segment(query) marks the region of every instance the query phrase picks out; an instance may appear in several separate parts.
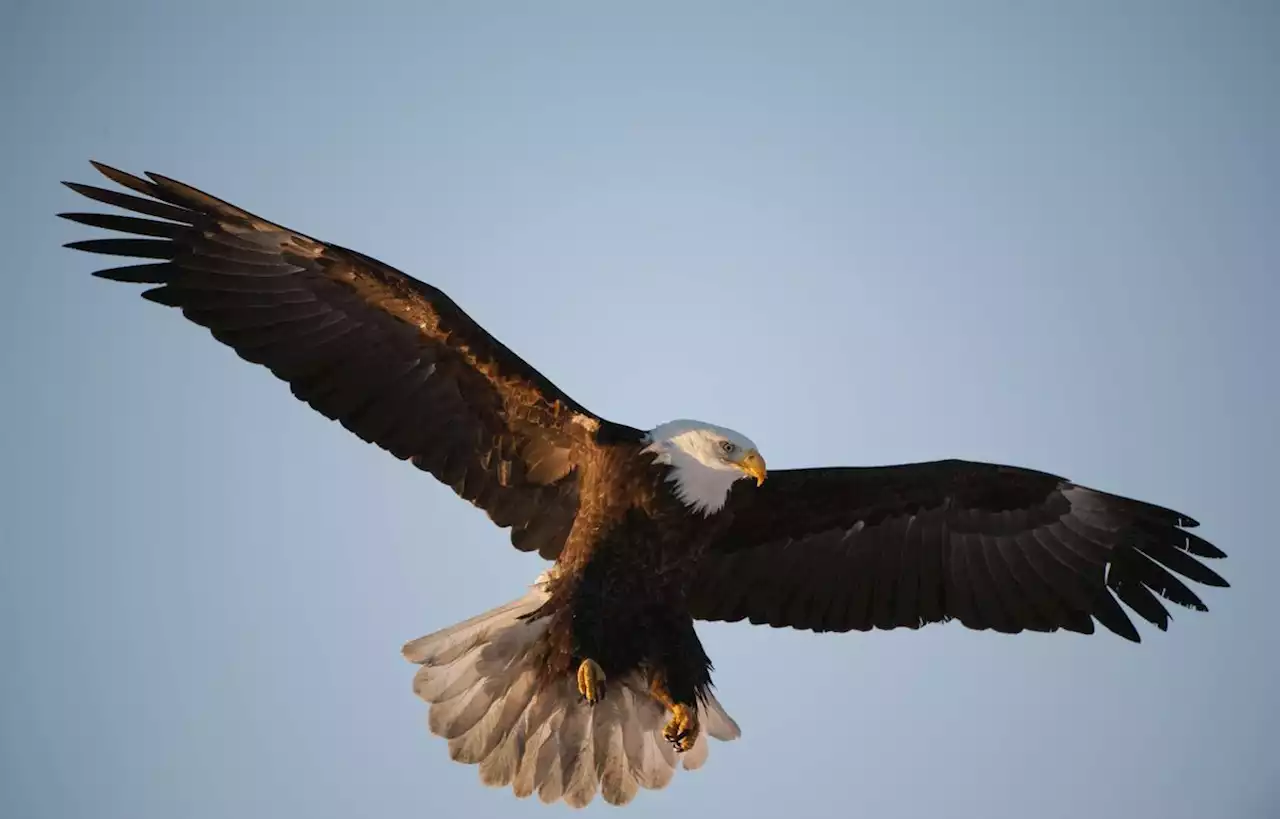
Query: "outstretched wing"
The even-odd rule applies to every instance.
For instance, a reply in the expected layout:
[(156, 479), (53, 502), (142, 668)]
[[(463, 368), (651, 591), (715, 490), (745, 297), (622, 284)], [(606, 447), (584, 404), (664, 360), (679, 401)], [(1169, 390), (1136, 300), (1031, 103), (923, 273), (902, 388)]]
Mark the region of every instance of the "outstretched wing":
[(973, 629), (1094, 632), (1094, 620), (1132, 641), (1141, 639), (1120, 602), (1164, 631), (1170, 617), (1159, 597), (1202, 611), (1207, 607), (1176, 575), (1216, 587), (1228, 584), (1195, 557), (1220, 558), (1225, 553), (1185, 529), (1198, 523), (1177, 512), (1073, 484), (1057, 476), (1009, 466), (950, 460), (888, 467), (787, 470), (772, 472), (762, 487), (740, 486), (730, 500), (735, 518), (728, 533), (711, 546), (690, 591), (693, 616), (703, 620), (739, 621), (819, 631), (913, 628), (954, 618)]
[(291, 386), (294, 395), (360, 437), (427, 471), (488, 514), (497, 525), (512, 528), (511, 541), (520, 549), (555, 557), (578, 510), (575, 456), (607, 422), (587, 411), (479, 326), (442, 292), (372, 258), (274, 224), (177, 181), (150, 173), (145, 180), (94, 162), (105, 177), (147, 198), (87, 185), (63, 183), (88, 198), (152, 218), (92, 213), (59, 214), (75, 222), (134, 235), (74, 242), (67, 246), (89, 252), (154, 261), (97, 271), (96, 276), (116, 281), (159, 285), (141, 294), (151, 301), (175, 307), (245, 359), (265, 366)]

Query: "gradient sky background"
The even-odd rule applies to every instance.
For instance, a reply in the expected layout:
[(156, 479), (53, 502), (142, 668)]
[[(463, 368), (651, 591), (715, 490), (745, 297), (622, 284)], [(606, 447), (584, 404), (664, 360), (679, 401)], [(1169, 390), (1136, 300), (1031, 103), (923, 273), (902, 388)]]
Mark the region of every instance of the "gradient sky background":
[(280, 383), (128, 287), (90, 278), (96, 260), (59, 246), (98, 233), (53, 218), (87, 205), (57, 181), (101, 182), (86, 159), (175, 176), (277, 221), (369, 253), (440, 286), (484, 325), (593, 410), (640, 427), (685, 415), (727, 424), (755, 438), (773, 467), (964, 458), (1023, 464), (1189, 512), (1227, 553), (1228, 590), (1204, 590), (1209, 615), (1180, 610), (1168, 635), (1145, 626), (1141, 646), (1105, 634), (1000, 636), (957, 626), (833, 637), (734, 625), (701, 626), (723, 700), (746, 734), (660, 793), (643, 792), (625, 815), (959, 817), (1256, 817), (1280, 815), (1275, 515), (1280, 181), (1280, 7), (1269, 2), (881, 3), (563, 3), (113, 3), (9, 2), (0, 42), (4, 155), (3, 454), (0, 815), (17, 818), (554, 816), (567, 812), (485, 787), (430, 734), (400, 644), (519, 595), (542, 567), (451, 492), (308, 410)]

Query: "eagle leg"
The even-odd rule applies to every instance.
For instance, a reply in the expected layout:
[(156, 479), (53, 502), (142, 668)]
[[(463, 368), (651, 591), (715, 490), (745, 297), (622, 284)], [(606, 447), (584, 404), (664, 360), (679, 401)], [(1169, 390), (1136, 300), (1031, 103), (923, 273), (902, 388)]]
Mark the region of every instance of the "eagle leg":
[(675, 702), (662, 675), (655, 675), (651, 678), (650, 687), (651, 696), (671, 712), (672, 716), (663, 730), (663, 736), (680, 754), (693, 748), (700, 733), (700, 725), (697, 706)]
[(577, 684), (580, 695), (589, 705), (595, 705), (605, 697), (606, 676), (600, 665), (592, 659), (585, 659), (580, 663), (577, 673)]

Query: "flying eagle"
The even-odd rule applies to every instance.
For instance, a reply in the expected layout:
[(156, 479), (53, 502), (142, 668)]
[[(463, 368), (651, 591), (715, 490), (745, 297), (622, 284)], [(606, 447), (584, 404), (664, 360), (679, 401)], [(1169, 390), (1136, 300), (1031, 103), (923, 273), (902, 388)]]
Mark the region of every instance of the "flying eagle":
[(1095, 621), (1130, 641), (1141, 639), (1122, 604), (1163, 631), (1170, 617), (1160, 598), (1203, 612), (1204, 603), (1178, 576), (1214, 587), (1228, 584), (1196, 558), (1223, 558), (1225, 553), (1188, 530), (1198, 524), (1182, 513), (1096, 490), (1028, 468), (955, 460), (888, 466), (791, 469), (768, 471), (759, 447), (740, 432), (684, 419), (643, 430), (607, 420), (575, 401), (480, 326), (442, 291), (361, 253), (295, 232), (165, 176), (136, 177), (94, 162), (104, 176), (141, 196), (82, 184), (63, 183), (90, 199), (150, 218), (94, 213), (59, 214), (74, 222), (133, 235), (71, 242), (71, 249), (151, 261), (96, 271), (105, 280), (153, 285), (142, 297), (174, 308), (248, 361), (267, 366), (300, 399), (362, 438), (430, 473), (509, 531), (512, 545), (554, 562), (519, 599), (404, 645), (404, 657), (419, 665), (413, 688), (428, 704), (429, 730), (447, 739), (452, 759), (478, 765), (483, 782), (582, 807), (600, 793), (608, 803), (626, 804), (643, 788), (664, 788), (678, 767), (701, 767), (711, 738), (732, 741), (740, 732), (712, 691), (710, 661), (695, 631), (695, 620), (739, 621), (823, 632), (898, 628), (955, 620), (974, 630), (1093, 633)]

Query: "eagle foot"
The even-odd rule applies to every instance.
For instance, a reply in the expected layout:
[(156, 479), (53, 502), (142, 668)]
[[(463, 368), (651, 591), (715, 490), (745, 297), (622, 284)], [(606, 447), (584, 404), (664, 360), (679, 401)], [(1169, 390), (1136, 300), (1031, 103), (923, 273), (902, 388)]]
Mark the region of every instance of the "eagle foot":
[(676, 704), (671, 707), (672, 717), (663, 730), (663, 736), (675, 749), (679, 753), (684, 753), (693, 747), (700, 733), (700, 727), (696, 708), (680, 704)]
[(606, 675), (601, 667), (596, 661), (589, 659), (584, 659), (579, 666), (577, 673), (577, 684), (581, 698), (591, 705), (595, 705), (605, 697)]

